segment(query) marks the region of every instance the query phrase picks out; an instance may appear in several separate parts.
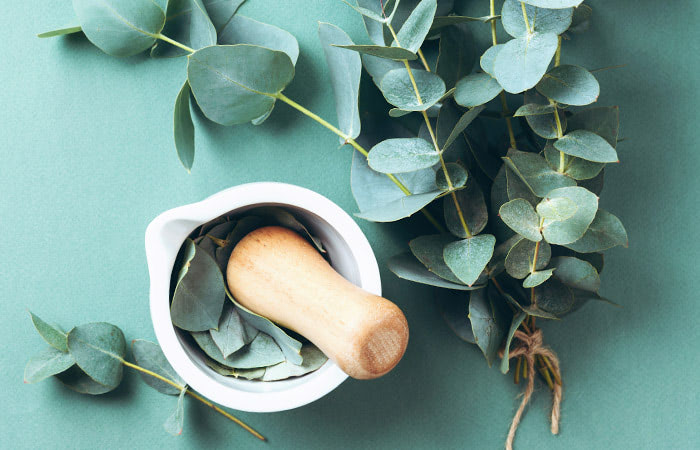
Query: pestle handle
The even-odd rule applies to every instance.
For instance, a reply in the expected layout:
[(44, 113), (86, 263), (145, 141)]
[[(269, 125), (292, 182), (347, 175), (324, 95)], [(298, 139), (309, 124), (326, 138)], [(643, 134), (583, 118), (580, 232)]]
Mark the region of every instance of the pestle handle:
[(338, 274), (310, 243), (293, 231), (279, 226), (269, 226), (252, 231), (235, 246), (228, 263), (226, 276), (229, 289), (238, 302), (255, 312), (306, 337), (334, 361), (350, 376), (357, 379), (370, 379), (384, 375), (396, 365), (404, 354), (408, 340), (408, 326), (402, 311), (390, 301), (362, 290)]

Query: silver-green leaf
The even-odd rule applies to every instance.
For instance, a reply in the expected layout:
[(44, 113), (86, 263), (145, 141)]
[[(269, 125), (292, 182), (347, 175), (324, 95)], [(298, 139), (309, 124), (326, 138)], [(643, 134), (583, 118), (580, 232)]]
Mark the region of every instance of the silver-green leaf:
[(621, 221), (614, 215), (600, 208), (596, 213), (595, 217), (583, 236), (574, 242), (564, 245), (568, 248), (580, 253), (589, 253), (600, 252), (616, 246), (628, 246), (628, 240), (627, 233)]
[(413, 254), (406, 252), (390, 258), (387, 264), (389, 269), (399, 278), (414, 282), (438, 287), (447, 289), (458, 290), (470, 290), (479, 288), (481, 287), (471, 287), (464, 284), (452, 282), (438, 276), (434, 273), (428, 270)]
[(547, 194), (547, 198), (553, 199), (563, 197), (568, 199), (577, 205), (577, 210), (572, 216), (564, 220), (559, 220), (545, 219), (543, 226), (543, 236), (548, 243), (561, 245), (570, 244), (582, 237), (595, 218), (598, 207), (598, 198), (595, 194), (582, 187), (574, 186), (555, 189)]
[(120, 384), (123, 374), (122, 362), (126, 352), (126, 344), (122, 331), (115, 326), (107, 323), (100, 322), (83, 325), (73, 328), (68, 334), (68, 349), (79, 367), (93, 380), (105, 386), (115, 387)]
[(538, 242), (543, 239), (540, 230), (540, 218), (531, 204), (523, 199), (519, 198), (510, 201), (504, 204), (500, 207), (499, 214), (502, 220), (514, 231), (520, 235), (531, 241)]
[[(185, 386), (185, 383), (175, 371), (167, 360), (159, 345), (149, 341), (139, 339), (132, 341), (132, 352), (135, 360), (138, 365), (170, 380), (181, 386)], [(169, 395), (176, 395), (180, 394), (181, 390), (152, 376), (139, 372), (143, 381), (150, 386), (162, 393)]]
[(383, 173), (399, 173), (412, 172), (421, 169), (431, 167), (439, 162), (439, 155), (431, 144), (422, 138), (396, 138), (385, 140), (372, 147), (368, 156), (368, 164), (373, 170)]
[(34, 327), (41, 336), (49, 345), (62, 352), (68, 352), (67, 341), (67, 334), (61, 330), (58, 326), (47, 323), (31, 312), (29, 312)]
[(401, 47), (409, 50), (414, 53), (418, 51), (430, 30), (437, 8), (437, 0), (422, 0), (411, 13), (400, 29), (392, 46)]
[(469, 286), (474, 284), (492, 257), (496, 240), (492, 235), (485, 234), (475, 236), (447, 244), (444, 249), (443, 257), (445, 262), (451, 271), (463, 282)]
[(164, 429), (170, 434), (174, 436), (178, 436), (182, 434), (184, 423), (184, 398), (187, 391), (187, 387), (184, 387), (179, 393), (176, 408), (172, 413), (166, 420), (163, 425)]
[(526, 25), (523, 11), (522, 3), (517, 0), (506, 0), (503, 5), (501, 16), (502, 24), (507, 33), (514, 37), (524, 37), (533, 32), (561, 34), (565, 32), (571, 24), (573, 15), (573, 8), (557, 9), (546, 9), (528, 5), (525, 8), (528, 18), (528, 22)]
[(563, 153), (589, 161), (603, 163), (608, 163), (619, 162), (617, 152), (605, 139), (590, 131), (586, 130), (576, 130), (568, 133), (563, 137), (554, 142), (554, 147)]
[(494, 76), (505, 90), (510, 93), (520, 93), (535, 86), (544, 75), (556, 51), (558, 43), (558, 36), (553, 33), (533, 33), (524, 37), (516, 38), (506, 43), (496, 56), (494, 63)]
[(35, 383), (43, 380), (51, 376), (64, 372), (76, 363), (71, 354), (59, 350), (53, 347), (49, 347), (31, 358), (26, 365), (24, 373), (24, 383)]
[(600, 93), (600, 86), (594, 75), (582, 67), (571, 65), (561, 65), (546, 73), (542, 79), (536, 86), (537, 91), (546, 97), (562, 104), (580, 106), (587, 105), (596, 101)]
[(485, 104), (497, 96), (502, 90), (502, 88), (496, 79), (495, 79), (487, 73), (473, 73), (463, 78), (457, 83), (454, 95), (455, 101), (462, 106), (467, 107), (473, 107)]
[(176, 149), (179, 159), (183, 165), (188, 171), (192, 168), (195, 151), (195, 132), (190, 109), (190, 96), (191, 92), (189, 84), (186, 80), (176, 99), (174, 111), (174, 137)]
[(405, 111), (425, 111), (440, 100), (445, 93), (445, 84), (439, 76), (433, 73), (422, 70), (411, 70), (419, 93), (414, 90), (413, 84), (408, 72), (405, 68), (390, 70), (382, 79), (380, 88), (387, 102)]

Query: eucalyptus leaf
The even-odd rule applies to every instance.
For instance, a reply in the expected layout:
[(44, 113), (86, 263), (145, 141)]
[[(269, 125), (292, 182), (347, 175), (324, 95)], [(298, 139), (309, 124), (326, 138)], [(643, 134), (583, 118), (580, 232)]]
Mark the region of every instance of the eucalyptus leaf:
[[(433, 73), (422, 70), (411, 70), (419, 93), (415, 91), (408, 72), (405, 68), (392, 70), (385, 74), (381, 81), (380, 88), (387, 102), (405, 111), (425, 111), (440, 100), (445, 92), (445, 84), (439, 76)], [(421, 97), (419, 102), (418, 93)]]
[(551, 263), (556, 269), (555, 276), (568, 287), (587, 291), (596, 292), (600, 289), (601, 281), (597, 271), (589, 262), (573, 257), (565, 256), (561, 256), (552, 259)]
[(563, 137), (554, 142), (554, 147), (558, 150), (569, 155), (594, 162), (606, 163), (619, 162), (616, 150), (603, 138), (590, 131), (584, 130), (576, 130), (568, 133)]
[(484, 72), (495, 78), (495, 70), (494, 66), (496, 57), (505, 46), (505, 44), (498, 44), (488, 48), (482, 55), (480, 58), (480, 66)]
[(515, 333), (522, 323), (527, 316), (528, 315), (524, 312), (521, 311), (513, 316), (510, 328), (506, 337), (506, 341), (504, 347), (504, 353), (501, 359), (501, 364), (500, 369), (503, 374), (507, 373), (509, 369), (509, 360), (510, 362), (509, 352), (512, 340)]
[(37, 37), (42, 38), (48, 38), (66, 35), (78, 33), (82, 32), (82, 29), (79, 24), (75, 23), (56, 29), (38, 34)]
[(78, 366), (93, 380), (105, 386), (114, 387), (118, 386), (122, 380), (123, 372), (122, 362), (126, 352), (126, 344), (122, 331), (115, 326), (107, 323), (100, 322), (81, 325), (74, 328), (68, 333), (68, 348)]
[(507, 187), (508, 200), (523, 199), (533, 205), (538, 203), (539, 199), (533, 192), (531, 187), (526, 183), (523, 180), (518, 174), (518, 172), (508, 167), (506, 171)]
[(184, 398), (188, 388), (184, 387), (179, 393), (176, 409), (172, 413), (166, 420), (163, 425), (164, 429), (170, 434), (174, 436), (178, 436), (182, 434), (184, 423)]
[[(598, 163), (575, 157), (570, 156), (566, 156), (564, 169), (563, 173), (576, 180), (588, 180), (594, 178), (600, 174), (606, 164)], [(558, 170), (561, 162), (561, 152), (554, 147), (553, 141), (548, 141), (544, 149), (544, 154), (550, 166), (554, 170)]]
[(574, 7), (578, 7), (584, 0), (522, 0), (522, 2), (530, 5), (542, 8), (557, 9), (569, 8)]
[(444, 258), (444, 250), (447, 245), (455, 241), (452, 236), (444, 234), (437, 234), (435, 235), (428, 235), (417, 237), (409, 242), (409, 247), (413, 255), (431, 272), (446, 280), (459, 284), (464, 283), (448, 266)]
[(452, 26), (442, 31), (439, 42), (438, 55), (435, 71), (443, 80), (447, 88), (451, 88), (455, 86), (458, 81), (471, 72), (477, 56), (476, 51), (471, 34), (466, 26)]
[(51, 376), (64, 372), (74, 365), (75, 361), (72, 355), (52, 347), (49, 347), (31, 358), (26, 365), (24, 373), (24, 383), (35, 383), (43, 380)]
[(61, 373), (55, 375), (60, 382), (70, 389), (82, 394), (99, 395), (115, 390), (117, 386), (107, 386), (99, 383), (91, 378), (75, 364), (67, 370)]
[(262, 116), (274, 106), (275, 96), (282, 91), (294, 76), (294, 66), (292, 60), (285, 53), (254, 45), (240, 44), (229, 46), (215, 46), (204, 48), (190, 55), (188, 66), (188, 79), (193, 93), (202, 112), (211, 120), (222, 125), (230, 125), (247, 122)]
[(577, 252), (586, 253), (600, 252), (619, 245), (628, 246), (628, 239), (626, 230), (618, 218), (605, 210), (599, 209), (596, 213), (594, 219), (582, 237), (574, 242), (564, 245), (568, 248)]
[(348, 44), (346, 45), (333, 45), (336, 47), (353, 51), (381, 58), (399, 61), (406, 60), (414, 60), (418, 58), (416, 54), (403, 48), (397, 47), (390, 47), (374, 45), (360, 45)]
[[(473, 177), (469, 177), (466, 181), (465, 188), (458, 191), (454, 194), (468, 228), (472, 234), (478, 234), (484, 229), (488, 221), (488, 213), (483, 194), (479, 185)], [(443, 209), (445, 222), (449, 231), (454, 235), (461, 238), (466, 238), (467, 234), (462, 223), (453, 197), (451, 196), (444, 196), (443, 205)]]
[(422, 0), (411, 13), (407, 20), (403, 24), (400, 29), (392, 46), (405, 48), (415, 53), (419, 50), (430, 30), (437, 8), (437, 0)]
[(502, 205), (499, 210), (499, 214), (502, 220), (514, 231), (520, 235), (531, 241), (538, 242), (542, 240), (542, 236), (540, 232), (540, 218), (530, 203), (523, 199), (514, 199)]
[(573, 293), (570, 288), (558, 280), (555, 276), (544, 283), (534, 288), (534, 301), (538, 308), (558, 316), (563, 315), (571, 309), (574, 303)]
[(445, 167), (446, 171), (449, 176), (450, 182), (448, 183), (445, 171), (443, 170), (438, 170), (436, 174), (436, 183), (439, 189), (446, 191), (460, 189), (464, 187), (468, 179), (468, 173), (459, 163), (446, 163)]
[(537, 197), (544, 197), (551, 191), (557, 188), (575, 186), (576, 182), (568, 176), (559, 173), (551, 169), (545, 159), (541, 156), (533, 153), (510, 150), (507, 157), (502, 158), (509, 169), (520, 178)]
[(469, 317), (472, 327), (473, 334), (476, 342), (486, 358), (488, 365), (491, 366), (496, 358), (505, 334), (504, 331), (503, 321), (499, 314), (499, 312), (488, 299), (485, 289), (471, 291), (469, 306)]
[[(132, 341), (131, 345), (134, 358), (137, 364), (143, 368), (151, 371), (173, 381), (181, 386), (185, 386), (186, 384), (175, 371), (167, 360), (159, 345), (149, 341), (139, 339)], [(152, 376), (139, 372), (144, 382), (158, 391), (168, 395), (179, 395), (181, 390)]]
[(268, 24), (237, 14), (220, 30), (219, 37), (219, 44), (226, 45), (246, 44), (258, 46), (285, 53), (290, 59), (294, 66), (297, 61), (299, 53), (299, 47), (296, 38), (290, 33), (278, 27)]
[(393, 222), (410, 216), (419, 211), (438, 197), (443, 191), (437, 190), (431, 192), (408, 195), (373, 209), (364, 210), (359, 213), (355, 214), (357, 217), (374, 222)]
[(264, 375), (261, 378), (262, 381), (274, 381), (286, 379), (292, 377), (298, 377), (314, 371), (321, 367), (328, 360), (327, 356), (312, 344), (302, 346), (301, 353), (304, 362), (300, 365), (296, 365), (286, 361), (266, 368)]
[(365, 54), (361, 54), (363, 66), (370, 75), (375, 85), (381, 90), (381, 81), (386, 74), (391, 70), (400, 69), (405, 70), (405, 66), (402, 62), (398, 61), (381, 58)]
[(555, 189), (547, 193), (547, 198), (554, 199), (563, 197), (568, 199), (577, 205), (577, 210), (572, 216), (564, 220), (559, 220), (545, 219), (543, 226), (543, 236), (548, 243), (561, 245), (570, 244), (582, 237), (595, 218), (598, 207), (598, 197), (583, 187), (574, 186)]
[(428, 142), (421, 138), (396, 138), (382, 141), (370, 149), (368, 157), (368, 164), (375, 171), (383, 173), (397, 173), (412, 172), (421, 169), (431, 167), (440, 161), (440, 157), (433, 146)]
[[(226, 358), (223, 358), (220, 351), (214, 342), (210, 334), (206, 332), (191, 333), (197, 343), (204, 352), (218, 363), (227, 367), (233, 368), (246, 369), (270, 366), (284, 361), (285, 357), (280, 348), (272, 337), (265, 333), (259, 333), (251, 343)], [(303, 362), (299, 357), (299, 363)]]
[(528, 17), (528, 22), (526, 25), (524, 16), (522, 3), (517, 0), (506, 0), (503, 5), (501, 16), (502, 24), (507, 33), (514, 37), (525, 37), (531, 32), (561, 34), (565, 32), (571, 24), (573, 15), (573, 8), (557, 9), (549, 9), (541, 8), (530, 5), (526, 5), (525, 9)]
[(123, 57), (134, 55), (150, 48), (156, 41), (156, 36), (162, 31), (165, 24), (165, 13), (155, 2), (139, 0), (73, 0), (73, 7), (77, 16), (83, 32), (92, 43), (106, 53), (114, 56)]
[(548, 280), (552, 276), (555, 269), (553, 268), (540, 271), (531, 272), (523, 281), (523, 287), (527, 289), (532, 288), (538, 286)]
[(553, 33), (534, 33), (523, 37), (516, 38), (506, 43), (496, 56), (494, 63), (494, 76), (505, 90), (510, 93), (520, 93), (535, 86), (544, 75), (556, 51), (558, 43), (557, 35)]
[(477, 17), (454, 15), (450, 15), (446, 16), (438, 16), (434, 17), (433, 22), (431, 28), (431, 32), (443, 29), (443, 28), (461, 24), (469, 23), (474, 22), (481, 22), (483, 23), (499, 18), (499, 16), (491, 16)]
[[(545, 114), (529, 115), (525, 116), (527, 122), (530, 127), (537, 135), (546, 139), (555, 139), (559, 137), (559, 130), (553, 113), (551, 114)], [(545, 98), (533, 90), (525, 93), (525, 102), (529, 104), (542, 106), (544, 108), (551, 108), (554, 112), (554, 106)], [(557, 108), (557, 113), (560, 120), (561, 128), (563, 134), (567, 128), (567, 117), (563, 110)]]
[[(196, 50), (217, 44), (217, 31), (209, 16), (206, 8), (202, 0), (168, 0), (167, 5), (165, 26), (161, 32), (172, 39)], [(182, 49), (164, 41), (158, 41), (151, 50), (151, 57), (168, 57), (184, 55), (190, 53)]]
[(577, 211), (578, 207), (574, 201), (566, 197), (560, 197), (558, 198), (545, 198), (537, 205), (536, 209), (538, 215), (545, 219), (561, 221), (571, 218)]
[(604, 138), (612, 147), (616, 147), (619, 133), (619, 109), (616, 105), (609, 107), (593, 107), (578, 111), (568, 118), (568, 128), (571, 130), (588, 130)]
[[(526, 239), (522, 239), (515, 244), (508, 252), (505, 262), (505, 268), (508, 274), (517, 279), (523, 279), (533, 272), (544, 270), (547, 266), (551, 258), (551, 246), (545, 241), (541, 241), (537, 243)], [(537, 258), (536, 263), (533, 268), (536, 250), (537, 252)]]
[[(226, 288), (226, 293), (228, 297), (234, 304), (237, 307), (237, 311), (244, 321), (248, 323), (249, 325), (272, 338), (277, 345), (281, 350), (286, 359), (295, 364), (302, 364), (302, 358), (299, 353), (303, 344), (290, 336), (283, 330), (268, 319), (253, 312), (237, 302)], [(228, 357), (233, 358), (235, 354)]]
[(467, 107), (473, 107), (484, 104), (495, 98), (503, 90), (498, 81), (486, 73), (474, 73), (463, 78), (457, 83), (455, 93), (455, 101), (462, 106)]
[(195, 250), (194, 257), (183, 267), (184, 273), (176, 286), (171, 305), (171, 320), (179, 328), (190, 331), (204, 331), (217, 327), (226, 296), (223, 276), (215, 259), (208, 253), (203, 250), (188, 239), (184, 245), (189, 246), (194, 246)]
[[(374, 44), (383, 46), (387, 44), (384, 35), (384, 24), (364, 16), (362, 18), (367, 32), (370, 39)], [(373, 12), (379, 16), (383, 12), (382, 8), (386, 6), (386, 3), (378, 2), (374, 0), (357, 0), (357, 6), (364, 8)]]
[(406, 252), (390, 258), (387, 264), (389, 269), (399, 278), (414, 282), (438, 287), (447, 289), (458, 290), (470, 290), (482, 287), (470, 287), (466, 285), (445, 280), (427, 269), (413, 254)]
[(249, 337), (243, 322), (234, 305), (230, 302), (226, 302), (219, 322), (218, 329), (209, 331), (214, 342), (225, 358), (234, 353), (253, 340), (255, 336)]
[[(362, 64), (360, 56), (352, 52), (337, 48), (336, 45), (341, 44), (346, 45), (353, 44), (349, 36), (341, 29), (328, 23), (319, 23), (319, 37), (324, 50), (334, 94), (339, 127), (347, 136), (354, 139), (360, 134), (361, 125), (359, 111), (359, 89), (362, 70)], [(343, 144), (345, 141), (341, 136), (340, 140)]]
[(174, 111), (174, 134), (176, 150), (181, 163), (188, 171), (192, 168), (195, 150), (195, 132), (190, 109), (190, 96), (191, 92), (189, 84), (186, 80), (176, 99)]
[(203, 0), (203, 2), (210, 18), (217, 31), (220, 32), (224, 26), (229, 23), (245, 0)]
[(548, 72), (536, 86), (537, 91), (543, 95), (557, 102), (569, 105), (583, 106), (597, 101), (600, 91), (599, 83), (591, 73), (582, 67), (571, 65), (561, 65)]
[(515, 117), (528, 116), (544, 115), (549, 114), (553, 114), (555, 110), (554, 106), (549, 104), (542, 104), (530, 103), (519, 107), (514, 114)]
[(33, 313), (29, 311), (32, 322), (36, 330), (47, 343), (54, 348), (62, 352), (68, 352), (67, 341), (67, 334), (61, 330), (58, 326), (47, 323)]
[(452, 272), (463, 282), (470, 286), (474, 284), (492, 257), (496, 240), (492, 235), (485, 234), (475, 236), (447, 244), (444, 249), (444, 261)]
[(476, 344), (469, 316), (469, 296), (463, 293), (453, 291), (443, 297), (446, 297), (442, 303), (442, 316), (449, 327), (458, 337), (464, 341), (472, 344)]
[[(312, 235), (308, 228), (295, 217), (291, 212), (279, 207), (258, 207), (251, 211), (255, 216), (259, 216), (265, 223), (269, 224), (282, 226), (291, 229), (304, 236), (313, 243), (319, 252), (324, 253), (326, 252), (320, 239)], [(242, 225), (250, 229), (250, 231), (257, 227), (260, 222), (259, 220), (249, 220), (250, 216), (246, 216), (241, 219)], [(244, 229), (238, 230), (238, 228), (229, 236), (228, 240), (234, 245), (248, 232), (243, 233)]]

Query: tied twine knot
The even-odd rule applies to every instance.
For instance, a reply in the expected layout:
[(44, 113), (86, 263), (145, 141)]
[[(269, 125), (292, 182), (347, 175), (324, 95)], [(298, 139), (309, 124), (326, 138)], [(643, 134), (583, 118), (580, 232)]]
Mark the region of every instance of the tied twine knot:
[[(525, 358), (528, 368), (528, 382), (520, 405), (513, 418), (505, 446), (506, 450), (512, 450), (514, 437), (526, 406), (531, 399), (534, 390), (535, 368), (535, 360), (537, 356), (548, 359), (550, 363), (556, 378), (561, 379), (560, 372), (559, 361), (555, 353), (547, 347), (543, 346), (543, 334), (539, 329), (530, 334), (519, 330), (514, 333), (514, 337), (521, 343), (509, 352), (509, 359), (521, 357)], [(555, 435), (559, 433), (560, 409), (562, 398), (562, 386), (558, 383), (554, 383), (553, 388), (553, 396), (551, 416), (551, 432)]]

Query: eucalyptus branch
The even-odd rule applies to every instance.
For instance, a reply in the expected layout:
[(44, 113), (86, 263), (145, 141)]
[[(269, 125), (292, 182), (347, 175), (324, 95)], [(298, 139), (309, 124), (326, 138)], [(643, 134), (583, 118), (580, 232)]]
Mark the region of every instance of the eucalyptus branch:
[[(502, 90), (499, 94), (503, 115), (505, 120), (509, 139), (510, 147), (517, 150), (517, 145), (513, 128), (511, 118), (512, 113), (508, 107), (507, 100), (505, 93)], [(492, 46), (498, 45), (497, 33), (495, 20), (490, 20), (489, 22), (491, 30), (492, 40)], [(495, 16), (495, 0), (489, 0), (489, 9), (491, 17)]]

